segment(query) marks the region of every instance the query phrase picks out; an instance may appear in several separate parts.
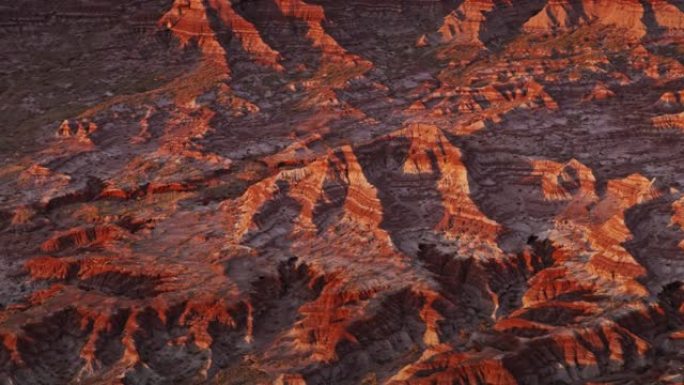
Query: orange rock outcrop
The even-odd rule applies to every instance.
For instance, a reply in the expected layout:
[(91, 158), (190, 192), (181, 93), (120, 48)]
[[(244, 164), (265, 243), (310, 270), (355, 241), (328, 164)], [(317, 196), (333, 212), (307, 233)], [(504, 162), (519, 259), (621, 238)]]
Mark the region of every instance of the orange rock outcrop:
[(681, 380), (684, 314), (684, 169), (681, 164), (684, 9), (673, 0), (474, 0), (452, 1), (214, 0), (53, 2), (20, 0), (0, 7), (2, 63), (3, 131), (0, 155), (0, 384), (273, 384), (284, 385), (359, 384), (678, 384)]

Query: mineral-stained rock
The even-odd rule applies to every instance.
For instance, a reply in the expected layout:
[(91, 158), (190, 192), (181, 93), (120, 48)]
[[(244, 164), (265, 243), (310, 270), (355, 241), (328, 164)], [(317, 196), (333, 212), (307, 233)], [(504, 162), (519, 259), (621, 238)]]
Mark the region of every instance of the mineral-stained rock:
[(679, 9), (675, 5), (665, 1), (654, 1), (642, 2), (631, 0), (608, 1), (600, 0), (549, 0), (542, 10), (526, 22), (524, 26), (526, 30), (551, 32), (576, 28), (583, 24), (596, 23), (614, 26), (636, 37), (641, 37), (658, 28), (670, 33), (680, 33), (684, 28), (684, 20)]
[(179, 40), (181, 45), (185, 46), (195, 39), (205, 56), (218, 63), (223, 66), (227, 66), (225, 55), (227, 54), (221, 45), (217, 31), (212, 27), (208, 8), (202, 0), (193, 0), (187, 1), (179, 0), (174, 2), (173, 6), (159, 21), (160, 25), (170, 29)]
[(684, 113), (680, 113), (676, 114), (671, 114), (663, 115), (652, 118), (651, 122), (654, 128), (659, 129), (671, 129), (684, 130)]
[(678, 108), (684, 103), (684, 91), (673, 91), (664, 93), (658, 100), (656, 105), (665, 109)]
[(0, 383), (20, 385), (261, 384), (293, 385), (348, 384), (536, 384), (681, 384), (684, 313), (683, 80), (684, 6), (676, 0), (349, 0), (120, 0), (20, 0), (0, 7), (2, 141), (0, 151)]
[(584, 98), (585, 100), (594, 101), (598, 101), (607, 99), (615, 96), (615, 93), (611, 90), (604, 84), (598, 83)]

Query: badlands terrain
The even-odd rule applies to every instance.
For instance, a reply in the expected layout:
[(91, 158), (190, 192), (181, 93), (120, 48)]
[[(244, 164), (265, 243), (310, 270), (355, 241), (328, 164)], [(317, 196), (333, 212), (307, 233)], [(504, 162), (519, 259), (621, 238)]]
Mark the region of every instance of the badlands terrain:
[(0, 385), (272, 384), (277, 385), (490, 385), (672, 385), (684, 383), (684, 0), (17, 0), (0, 4)]

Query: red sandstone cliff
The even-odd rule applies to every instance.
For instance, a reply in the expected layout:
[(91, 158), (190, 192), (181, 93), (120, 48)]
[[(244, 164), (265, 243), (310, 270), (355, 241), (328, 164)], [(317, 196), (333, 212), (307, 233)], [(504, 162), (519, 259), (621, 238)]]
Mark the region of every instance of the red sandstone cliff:
[(30, 1), (0, 7), (4, 77), (0, 82), (6, 120), (0, 152), (0, 382), (11, 384), (591, 384), (681, 384), (684, 309), (682, 121), (684, 6), (676, 0), (544, 0), (384, 1), (272, 0), (71, 1), (64, 2)]

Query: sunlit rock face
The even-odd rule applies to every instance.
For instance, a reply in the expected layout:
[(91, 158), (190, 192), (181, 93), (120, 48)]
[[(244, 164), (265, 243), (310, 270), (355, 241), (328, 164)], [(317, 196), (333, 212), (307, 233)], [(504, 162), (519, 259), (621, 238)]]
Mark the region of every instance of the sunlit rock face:
[(0, 368), (0, 383), (16, 385), (268, 384), (287, 385), (360, 384), (454, 384), (471, 385), (680, 384), (684, 382), (684, 124), (684, 2), (677, 0), (242, 0), (21, 0), (0, 6), (0, 124)]

